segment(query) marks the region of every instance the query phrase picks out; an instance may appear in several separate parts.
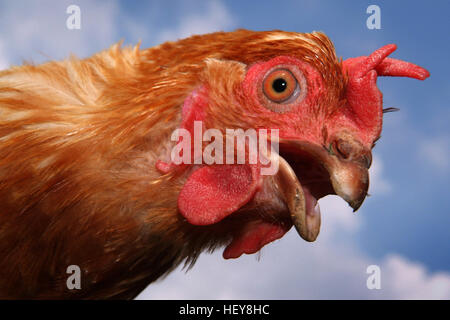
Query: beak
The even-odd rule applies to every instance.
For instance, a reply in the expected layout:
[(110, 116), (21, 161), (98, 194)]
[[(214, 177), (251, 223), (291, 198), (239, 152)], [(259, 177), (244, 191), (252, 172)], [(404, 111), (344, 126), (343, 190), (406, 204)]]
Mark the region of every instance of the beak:
[(325, 166), (330, 175), (330, 179), (335, 193), (342, 198), (352, 207), (354, 212), (358, 210), (362, 204), (367, 194), (369, 183), (369, 179), (368, 168), (366, 168), (359, 162), (340, 160), (336, 157), (332, 156), (328, 156), (325, 160)]
[(318, 199), (329, 194), (336, 194), (342, 198), (356, 211), (362, 204), (367, 194), (369, 183), (368, 167), (370, 163), (366, 161), (367, 157), (353, 157), (344, 159), (330, 152), (325, 148), (308, 142), (291, 140), (282, 140), (280, 144), (280, 153), (279, 170), (277, 174), (279, 188), (284, 196), (285, 201), (289, 209), (292, 221), (301, 237), (307, 241), (314, 241), (318, 236), (320, 229), (320, 209), (317, 204)]

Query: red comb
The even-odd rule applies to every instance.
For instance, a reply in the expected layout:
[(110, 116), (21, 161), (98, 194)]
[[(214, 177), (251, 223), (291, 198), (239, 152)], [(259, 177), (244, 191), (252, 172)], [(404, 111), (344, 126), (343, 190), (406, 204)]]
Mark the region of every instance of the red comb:
[(378, 75), (382, 76), (386, 76), (407, 77), (416, 79), (420, 80), (424, 80), (430, 76), (430, 73), (425, 69), (421, 67), (411, 63), (396, 59), (390, 58), (386, 58), (383, 62), (378, 65), (376, 69)]
[(349, 79), (347, 87), (346, 96), (349, 106), (357, 117), (358, 122), (362, 123), (365, 128), (370, 131), (370, 135), (375, 139), (379, 136), (381, 130), (382, 116), (382, 96), (376, 85), (376, 80), (378, 76), (385, 76), (408, 77), (423, 80), (429, 77), (429, 73), (426, 69), (411, 63), (387, 57), (398, 47), (394, 44), (389, 44), (373, 52), (371, 55), (347, 59), (343, 61), (343, 70), (348, 73)]

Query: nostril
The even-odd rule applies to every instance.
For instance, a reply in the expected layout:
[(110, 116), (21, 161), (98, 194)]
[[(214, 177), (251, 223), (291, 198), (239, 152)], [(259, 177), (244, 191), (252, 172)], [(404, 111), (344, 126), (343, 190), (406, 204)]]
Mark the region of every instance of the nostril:
[(349, 143), (344, 140), (340, 139), (339, 139), (335, 141), (334, 145), (336, 153), (344, 159), (348, 159), (352, 153), (353, 149), (353, 146)]
[(342, 135), (339, 137), (335, 137), (331, 139), (329, 146), (329, 153), (333, 154), (339, 158), (339, 159), (358, 163), (362, 167), (369, 169), (372, 163), (372, 155), (371, 150), (363, 146), (363, 144), (349, 136)]

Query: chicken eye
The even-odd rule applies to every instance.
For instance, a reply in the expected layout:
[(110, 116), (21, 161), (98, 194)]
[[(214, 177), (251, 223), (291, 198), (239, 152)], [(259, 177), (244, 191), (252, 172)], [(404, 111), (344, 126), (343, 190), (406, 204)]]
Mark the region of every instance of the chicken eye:
[(293, 64), (280, 64), (266, 71), (258, 80), (253, 88), (256, 88), (257, 97), (262, 106), (273, 112), (282, 114), (283, 113), (289, 112), (295, 108), (299, 108), (302, 104), (307, 95), (308, 87), (306, 78), (302, 71), (299, 67)]
[(272, 71), (269, 75), (267, 75), (263, 82), (263, 91), (265, 96), (270, 100), (276, 103), (282, 103), (288, 101), (295, 93), (298, 86), (297, 80), (294, 76), (289, 70), (285, 69), (280, 69)]

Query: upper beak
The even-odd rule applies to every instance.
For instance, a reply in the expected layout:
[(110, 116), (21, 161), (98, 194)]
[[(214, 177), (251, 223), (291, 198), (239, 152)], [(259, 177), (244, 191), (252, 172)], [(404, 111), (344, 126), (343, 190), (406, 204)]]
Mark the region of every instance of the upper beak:
[(354, 211), (358, 210), (362, 204), (367, 194), (369, 183), (369, 178), (368, 169), (358, 162), (341, 160), (329, 155), (324, 162), (326, 168), (330, 175), (330, 179), (335, 193), (346, 201), (352, 207)]
[[(357, 157), (352, 157), (348, 159), (343, 159), (331, 153), (325, 148), (308, 142), (291, 140), (282, 140), (280, 144), (281, 158), (278, 176), (279, 185), (289, 209), (293, 224), (302, 238), (308, 241), (314, 241), (318, 236), (320, 229), (320, 210), (311, 210), (311, 201), (317, 203), (318, 199), (328, 194), (336, 194), (342, 198), (356, 211), (362, 204), (367, 194), (369, 184), (368, 163)], [(319, 171), (328, 176), (318, 185), (307, 185), (303, 178), (307, 179), (308, 171)], [(315, 164), (307, 168), (299, 166), (296, 158), (307, 157), (307, 162)], [(287, 160), (283, 158), (286, 154), (290, 154)]]

